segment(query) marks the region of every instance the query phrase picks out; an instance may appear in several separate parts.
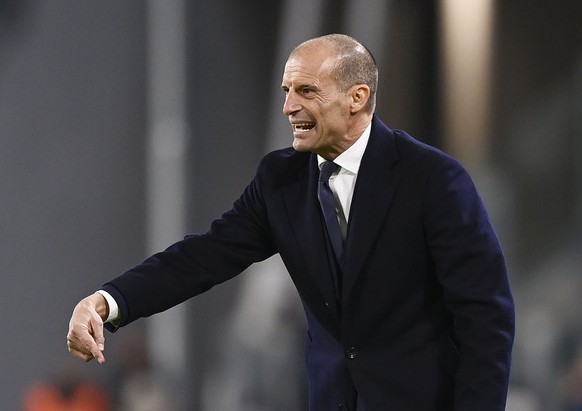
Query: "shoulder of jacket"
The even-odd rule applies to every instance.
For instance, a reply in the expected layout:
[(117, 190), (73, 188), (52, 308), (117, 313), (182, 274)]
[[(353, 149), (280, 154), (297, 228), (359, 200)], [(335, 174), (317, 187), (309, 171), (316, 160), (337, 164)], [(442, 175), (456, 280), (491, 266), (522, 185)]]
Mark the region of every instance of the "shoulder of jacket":
[(271, 172), (284, 171), (288, 171), (309, 162), (309, 160), (313, 154), (309, 152), (299, 152), (290, 147), (273, 151), (265, 155), (260, 162), (260, 169), (267, 169)]

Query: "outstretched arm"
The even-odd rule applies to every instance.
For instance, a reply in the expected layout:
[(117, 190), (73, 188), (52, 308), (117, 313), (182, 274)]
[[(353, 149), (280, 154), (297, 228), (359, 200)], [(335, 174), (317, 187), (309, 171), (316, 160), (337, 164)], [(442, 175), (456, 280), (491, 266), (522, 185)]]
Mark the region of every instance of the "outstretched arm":
[(103, 353), (105, 345), (103, 322), (108, 316), (109, 308), (106, 299), (100, 293), (96, 292), (80, 301), (73, 311), (69, 324), (69, 330), (67, 336), (67, 344), (69, 352), (75, 357), (87, 362), (95, 358), (101, 365), (106, 361)]

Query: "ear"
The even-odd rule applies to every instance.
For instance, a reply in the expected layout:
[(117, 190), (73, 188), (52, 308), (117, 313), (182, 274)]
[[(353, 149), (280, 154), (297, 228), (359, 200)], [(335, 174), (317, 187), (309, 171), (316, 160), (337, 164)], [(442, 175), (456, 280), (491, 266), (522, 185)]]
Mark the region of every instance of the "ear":
[(351, 104), (350, 109), (351, 107), (351, 113), (354, 114), (364, 109), (370, 97), (370, 88), (366, 85), (362, 84), (358, 84), (353, 86), (350, 90)]

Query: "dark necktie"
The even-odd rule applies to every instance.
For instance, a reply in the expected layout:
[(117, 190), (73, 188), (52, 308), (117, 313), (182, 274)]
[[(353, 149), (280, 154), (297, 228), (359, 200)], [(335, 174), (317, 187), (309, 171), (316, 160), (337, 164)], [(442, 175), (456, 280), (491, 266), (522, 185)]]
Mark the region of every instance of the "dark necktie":
[(318, 188), (318, 197), (324, 217), (328, 234), (338, 262), (343, 252), (343, 242), (339, 224), (338, 221), (338, 215), (336, 209), (336, 201), (329, 185), (329, 178), (339, 166), (332, 162), (327, 161), (322, 163), (319, 179)]

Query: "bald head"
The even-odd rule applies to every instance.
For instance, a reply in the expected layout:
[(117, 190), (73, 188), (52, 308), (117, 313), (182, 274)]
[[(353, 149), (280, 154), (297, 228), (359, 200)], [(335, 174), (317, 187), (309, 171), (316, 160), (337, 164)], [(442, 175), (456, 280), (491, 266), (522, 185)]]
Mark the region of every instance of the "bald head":
[(336, 60), (330, 73), (337, 83), (340, 90), (345, 92), (355, 85), (360, 84), (364, 84), (368, 86), (370, 90), (370, 97), (366, 106), (366, 112), (372, 113), (375, 107), (377, 86), (378, 82), (378, 69), (374, 58), (368, 49), (352, 37), (341, 34), (331, 34), (308, 40), (300, 44), (291, 52), (290, 57), (299, 54), (308, 53), (326, 48), (336, 55)]

